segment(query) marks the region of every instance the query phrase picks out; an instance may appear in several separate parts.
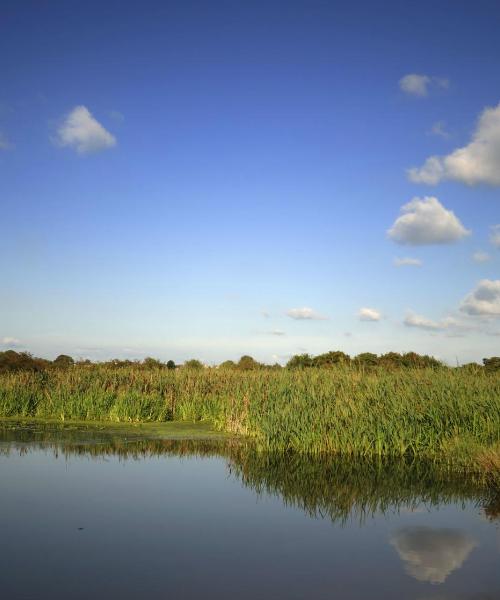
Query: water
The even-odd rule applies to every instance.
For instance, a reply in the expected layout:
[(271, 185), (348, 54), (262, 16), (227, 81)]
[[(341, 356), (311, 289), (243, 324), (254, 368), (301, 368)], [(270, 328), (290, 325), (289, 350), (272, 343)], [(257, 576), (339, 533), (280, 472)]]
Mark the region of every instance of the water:
[(431, 465), (384, 465), (327, 459), (320, 461), (295, 457), (263, 456), (239, 444), (217, 441), (157, 441), (81, 431), (0, 430), (0, 589), (2, 599), (122, 599), (155, 598), (402, 600), (487, 600), (500, 598), (499, 496), (470, 482), (451, 478)]

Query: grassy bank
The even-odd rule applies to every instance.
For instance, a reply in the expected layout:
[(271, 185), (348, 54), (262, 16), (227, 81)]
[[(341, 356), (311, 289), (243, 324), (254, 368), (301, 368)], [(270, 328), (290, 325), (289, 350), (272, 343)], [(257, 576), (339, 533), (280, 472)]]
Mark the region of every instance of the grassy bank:
[(446, 368), (389, 370), (379, 369), (365, 371), (351, 366), (301, 370), (258, 370), (246, 372), (214, 369), (142, 370), (127, 368), (116, 369), (95, 365), (50, 370), (38, 373), (26, 372), (8, 373), (0, 375), (0, 416), (5, 417), (90, 421), (134, 422), (197, 421), (210, 420), (217, 430), (249, 435), (263, 448), (281, 451), (290, 449), (302, 452), (319, 453), (327, 452), (364, 456), (416, 456), (454, 461), (458, 464), (480, 464), (484, 470), (497, 470), (500, 443), (500, 374)]

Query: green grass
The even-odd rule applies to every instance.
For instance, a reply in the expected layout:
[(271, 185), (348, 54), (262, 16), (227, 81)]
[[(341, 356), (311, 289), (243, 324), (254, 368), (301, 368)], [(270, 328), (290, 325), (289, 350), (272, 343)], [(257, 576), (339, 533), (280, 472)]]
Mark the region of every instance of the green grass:
[(327, 453), (361, 456), (395, 457), (414, 456), (453, 462), (458, 465), (478, 465), (477, 456), (482, 456), (482, 465), (495, 466), (500, 447), (500, 374), (446, 368), (385, 370), (379, 368), (366, 372), (351, 366), (302, 370), (257, 370), (248, 372), (212, 369), (198, 370), (182, 369), (178, 371), (76, 366), (68, 369), (54, 369), (41, 373), (20, 372), (0, 375), (0, 417), (27, 418), (124, 423), (162, 423), (170, 421), (210, 422), (219, 431), (250, 436), (259, 448), (276, 451), (292, 450), (316, 454)]

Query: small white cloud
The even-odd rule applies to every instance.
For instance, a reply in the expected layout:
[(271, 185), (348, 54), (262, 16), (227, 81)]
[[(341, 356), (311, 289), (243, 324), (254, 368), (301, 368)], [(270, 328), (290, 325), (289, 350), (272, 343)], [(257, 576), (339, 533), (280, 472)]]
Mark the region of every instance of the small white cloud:
[(286, 314), (291, 318), (297, 320), (325, 320), (328, 318), (320, 314), (311, 308), (307, 307), (301, 308), (293, 308), (288, 310)]
[(487, 262), (491, 260), (491, 256), (487, 253), (480, 251), (476, 251), (472, 256), (473, 260), (477, 263), (483, 263)]
[(278, 336), (284, 336), (287, 334), (283, 331), (279, 330), (273, 330), (267, 333), (271, 334), (269, 335)]
[(267, 310), (262, 310), (261, 313), (262, 317), (266, 319), (270, 318), (271, 315), (270, 314)]
[(400, 530), (392, 536), (391, 541), (405, 565), (407, 573), (419, 581), (437, 584), (444, 583), (450, 574), (461, 567), (473, 549), (477, 546), (477, 542), (467, 534), (455, 529), (436, 529), (425, 527), (408, 527)]
[(415, 197), (401, 208), (402, 215), (396, 220), (391, 229), (387, 232), (389, 237), (397, 243), (405, 245), (420, 245), (452, 243), (461, 239), (470, 234), (451, 210), (447, 210), (436, 197), (428, 197), (422, 198)]
[(441, 137), (445, 139), (451, 138), (450, 137), (450, 133), (446, 130), (446, 125), (443, 121), (439, 121), (435, 123), (434, 123), (430, 131), (429, 132), (430, 135), (433, 135)]
[(500, 317), (500, 280), (496, 280), (482, 279), (474, 289), (462, 302), (460, 308), (461, 311), (471, 316), (488, 317)]
[(416, 314), (410, 311), (406, 316), (404, 320), (404, 325), (408, 327), (412, 327), (426, 330), (431, 331), (435, 331), (444, 329), (443, 323), (439, 323), (420, 315)]
[(0, 150), (8, 150), (12, 148), (12, 145), (6, 135), (1, 132), (0, 133)]
[(469, 323), (458, 320), (452, 316), (448, 316), (438, 321), (435, 321), (424, 316), (416, 314), (409, 310), (403, 322), (405, 326), (418, 329), (421, 329), (435, 334), (439, 332), (444, 333), (448, 337), (463, 337), (466, 333), (479, 330), (476, 326)]
[(369, 322), (379, 321), (381, 318), (381, 313), (377, 310), (373, 308), (364, 307), (359, 310), (358, 314), (359, 320), (364, 321), (371, 321)]
[(423, 264), (421, 260), (416, 258), (406, 257), (402, 258), (395, 258), (394, 260), (394, 264), (396, 267), (407, 266), (415, 266), (419, 267)]
[(494, 247), (499, 248), (500, 248), (500, 224), (498, 224), (491, 227), (492, 232), (490, 236), (490, 242)]
[(428, 95), (428, 88), (431, 82), (431, 78), (426, 75), (412, 74), (408, 74), (400, 79), (399, 84), (400, 89), (407, 94), (415, 96), (424, 97)]
[(21, 344), (20, 340), (17, 339), (13, 337), (5, 336), (7, 337), (0, 338), (0, 345), (4, 347), (11, 347), (11, 348), (15, 347), (19, 347)]
[(408, 174), (410, 180), (416, 183), (434, 185), (443, 180), (452, 180), (461, 182), (468, 185), (487, 184), (494, 186), (500, 186), (500, 103), (495, 107), (487, 107), (480, 116), (477, 127), (468, 145), (457, 149), (445, 156), (432, 156), (427, 159), (422, 167), (409, 169)]
[(64, 147), (70, 147), (74, 149), (80, 154), (85, 154), (99, 151), (116, 146), (116, 138), (109, 132), (96, 120), (85, 106), (77, 106), (68, 114), (60, 126), (57, 131), (56, 143)]

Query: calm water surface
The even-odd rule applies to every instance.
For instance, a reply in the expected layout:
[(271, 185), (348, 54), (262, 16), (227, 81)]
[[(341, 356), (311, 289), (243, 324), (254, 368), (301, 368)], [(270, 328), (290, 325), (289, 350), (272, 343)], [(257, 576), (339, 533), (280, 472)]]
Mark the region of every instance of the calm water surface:
[(235, 443), (143, 440), (77, 431), (44, 432), (0, 430), (0, 598), (10, 599), (214, 598), (223, 599), (489, 600), (500, 599), (500, 499), (470, 482), (452, 480), (429, 465), (385, 465), (262, 455)]

